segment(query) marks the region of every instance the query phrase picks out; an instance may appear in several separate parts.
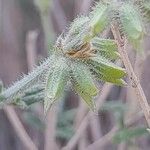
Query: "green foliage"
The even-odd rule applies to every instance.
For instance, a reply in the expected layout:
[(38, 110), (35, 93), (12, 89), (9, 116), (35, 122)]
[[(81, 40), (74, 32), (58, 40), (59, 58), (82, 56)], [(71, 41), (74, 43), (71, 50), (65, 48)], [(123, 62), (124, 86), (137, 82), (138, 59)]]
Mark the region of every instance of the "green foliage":
[(46, 60), (39, 66), (37, 68), (27, 75), (26, 75), (20, 80), (16, 82), (9, 88), (2, 92), (1, 96), (5, 98), (6, 99), (8, 99), (8, 102), (11, 98), (13, 99), (14, 97), (18, 97), (28, 89), (39, 82), (40, 80), (38, 79), (43, 78), (43, 77), (47, 71), (48, 67), (50, 70), (52, 66), (54, 59), (53, 61), (53, 56), (51, 57)]
[(113, 63), (102, 57), (95, 57), (88, 60), (89, 65), (90, 63), (91, 65), (91, 69), (93, 69), (93, 71), (96, 76), (98, 80), (103, 80), (101, 81), (109, 82), (113, 83), (117, 85), (126, 85), (125, 81), (121, 79), (121, 78), (125, 77), (126, 73), (124, 69), (117, 66)]
[(116, 121), (118, 128), (119, 126), (119, 129), (116, 134), (115, 134), (113, 138), (113, 142), (118, 144), (124, 142), (132, 142), (133, 139), (146, 135), (149, 135), (149, 132), (148, 132), (146, 127), (126, 127), (126, 124), (124, 122), (124, 115), (128, 110), (128, 106), (119, 101), (109, 101), (104, 103), (101, 109), (101, 111), (110, 111), (108, 112), (113, 113), (117, 122)]
[(29, 111), (28, 112), (24, 112), (22, 118), (23, 116), (23, 118), (27, 124), (36, 129), (41, 131), (44, 130), (45, 126), (46, 125), (42, 122), (44, 121), (42, 120), (37, 116), (33, 113)]
[(102, 110), (105, 110), (114, 112), (125, 113), (123, 112), (127, 111), (127, 107), (126, 104), (121, 103), (123, 102), (117, 101), (107, 101), (109, 102), (105, 102), (102, 106)]
[(124, 113), (128, 110), (127, 107), (128, 109), (127, 105), (119, 101), (107, 101), (109, 102), (105, 102), (102, 106), (101, 111), (108, 111), (114, 114), (116, 120), (119, 127), (120, 128), (124, 128), (124, 120), (123, 122), (124, 118)]
[(78, 51), (78, 50), (84, 42), (88, 34), (89, 27), (88, 24), (89, 26), (89, 21), (90, 21), (88, 16), (78, 16), (71, 24), (65, 36), (66, 37), (61, 38), (60, 36), (60, 43), (62, 43), (63, 47), (63, 52), (67, 52), (73, 49), (74, 50)]
[(44, 98), (44, 88), (40, 87), (42, 86), (38, 84), (34, 86), (33, 87), (28, 89), (28, 90), (25, 91), (24, 95), (23, 95), (20, 97), (19, 97), (18, 101), (23, 101), (24, 102), (26, 106), (30, 106), (35, 103), (38, 102), (42, 101)]
[(119, 53), (117, 51), (117, 45), (115, 41), (110, 39), (103, 39), (95, 37), (96, 38), (93, 38), (91, 42), (92, 42), (93, 49), (97, 50), (97, 52), (99, 55), (105, 57), (103, 58), (108, 58), (110, 60), (117, 60), (115, 59), (119, 58)]
[(70, 30), (69, 33), (72, 34), (76, 34), (76, 35), (80, 33), (86, 25), (87, 24), (89, 23), (89, 17), (85, 16), (81, 16), (79, 17), (78, 17), (72, 22), (70, 26)]
[(146, 128), (142, 127), (139, 127), (135, 128), (126, 128), (120, 131), (113, 137), (113, 141), (117, 143), (126, 142), (138, 137), (142, 136), (143, 135), (148, 135), (148, 132)]
[(144, 32), (144, 28), (142, 20), (137, 8), (135, 8), (135, 6), (131, 3), (124, 3), (120, 9), (120, 18), (123, 30), (126, 35), (128, 39), (132, 44), (135, 49), (140, 49), (141, 41), (143, 38)]
[(1, 94), (3, 90), (3, 84), (1, 80), (0, 81), (0, 101), (2, 101), (4, 97), (1, 95)]
[[(59, 99), (63, 93), (66, 86), (71, 85), (67, 83), (72, 83), (74, 90), (79, 94), (92, 110), (95, 110), (95, 105), (93, 101), (94, 97), (98, 94), (98, 91), (94, 81), (101, 80), (106, 82), (110, 82), (119, 85), (124, 85), (126, 84), (123, 79), (126, 75), (126, 71), (122, 68), (115, 65), (115, 61), (119, 58), (119, 54), (116, 52), (117, 48), (116, 42), (114, 40), (106, 39), (102, 39), (98, 37), (98, 33), (102, 32), (106, 28), (112, 23), (112, 19), (114, 15), (112, 11), (116, 6), (118, 9), (118, 5), (113, 4), (109, 3), (101, 2), (96, 4), (91, 13), (87, 16), (80, 16), (75, 19), (66, 32), (59, 36), (53, 48), (54, 50), (53, 54), (39, 66), (26, 76), (25, 76), (20, 80), (15, 83), (9, 88), (5, 90), (0, 94), (1, 100), (5, 103), (14, 103), (22, 105), (22, 100), (26, 106), (28, 106), (35, 102), (39, 101), (44, 100), (44, 108), (46, 113), (55, 100)], [(135, 23), (131, 21), (132, 28), (140, 32), (136, 35), (135, 30), (134, 33), (135, 34), (130, 37), (139, 38), (141, 31), (138, 24), (139, 22)], [(130, 27), (130, 21), (127, 25), (126, 19), (122, 21), (123, 25)], [(33, 88), (37, 83), (40, 90), (39, 93), (36, 88)], [(29, 89), (33, 89), (34, 92), (29, 93)], [(131, 33), (125, 32), (126, 34), (130, 34)], [(127, 9), (125, 6), (123, 8)], [(126, 31), (126, 28), (123, 29)], [(127, 5), (126, 3), (123, 5)], [(136, 15), (133, 17), (137, 17)]]
[(73, 110), (63, 111), (65, 112), (60, 112), (58, 115), (58, 120), (57, 127), (56, 136), (59, 138), (66, 140), (68, 140), (73, 136), (74, 132), (73, 126), (73, 122), (75, 115), (76, 110), (72, 109)]
[(65, 60), (66, 59), (58, 58), (58, 60), (55, 65), (53, 69), (53, 71), (52, 73), (50, 69), (50, 72), (48, 74), (46, 83), (45, 92), (44, 109), (46, 113), (47, 111), (51, 105), (55, 100), (60, 99), (58, 98), (62, 95), (62, 91), (63, 92), (67, 81), (68, 75), (68, 67)]
[[(71, 24), (66, 32), (59, 36), (53, 48), (53, 54), (45, 60), (29, 74), (24, 76), (22, 79), (16, 82), (4, 91), (0, 82), (0, 100), (4, 103), (11, 103), (23, 107), (29, 106), (36, 102), (44, 101), (44, 108), (45, 114), (56, 100), (60, 99), (64, 92), (66, 87), (71, 86), (79, 94), (89, 107), (91, 110), (95, 111), (96, 109), (95, 103), (93, 99), (98, 95), (98, 88), (95, 81), (99, 80), (112, 83), (121, 86), (127, 85), (123, 78), (126, 76), (126, 70), (120, 67), (115, 64), (116, 60), (121, 57), (117, 51), (118, 48), (115, 40), (109, 39), (101, 39), (98, 34), (103, 32), (107, 28), (111, 26), (114, 22), (117, 23), (121, 32), (123, 37), (126, 37), (135, 49), (140, 50), (142, 41), (145, 31), (145, 29), (142, 17), (143, 16), (150, 18), (150, 2), (148, 1), (137, 0), (140, 4), (135, 5), (134, 1), (124, 1), (118, 2), (109, 0), (106, 2), (101, 2), (97, 3), (90, 14), (86, 16), (78, 16)], [(126, 128), (124, 122), (124, 113), (127, 109), (127, 106), (122, 103), (116, 102), (106, 102), (101, 109), (113, 112), (119, 125), (119, 130), (113, 139), (116, 143), (126, 142), (142, 135), (146, 135), (149, 132), (144, 128), (139, 127), (137, 128)], [(73, 125), (74, 111), (59, 112), (57, 128), (57, 137), (62, 139), (69, 140), (74, 132), (72, 125)], [(27, 123), (38, 129), (43, 129), (44, 125), (40, 119), (32, 114), (28, 113), (24, 117)], [(39, 4), (42, 13), (47, 13), (47, 0), (45, 2), (37, 0), (38, 5)]]
[(93, 100), (93, 97), (97, 95), (98, 94), (98, 90), (94, 83), (93, 78), (91, 75), (90, 71), (82, 64), (77, 63), (72, 66), (72, 80), (73, 86), (76, 91), (85, 101), (92, 110), (95, 111), (95, 104)]
[(93, 10), (90, 14), (90, 21), (91, 19), (90, 24), (90, 26), (92, 35), (98, 34), (99, 33), (103, 31), (106, 27), (109, 21), (109, 6), (108, 8), (107, 4), (103, 3), (98, 3), (93, 9)]
[(34, 0), (35, 4), (39, 7), (41, 12), (44, 13), (48, 13), (49, 6), (51, 2), (48, 0), (40, 1), (42, 0)]
[(102, 57), (94, 57), (89, 60), (91, 64), (92, 64), (95, 69), (96, 69), (101, 73), (99, 74), (103, 74), (109, 76), (113, 78), (118, 78), (116, 79), (124, 77), (126, 74), (125, 69), (122, 68), (115, 65), (114, 63), (110, 62), (106, 59)]
[(150, 21), (150, 1), (148, 0), (144, 2), (143, 4), (143, 8), (145, 15), (146, 13), (146, 17), (148, 20), (149, 23)]
[(99, 2), (93, 9), (93, 10), (90, 14), (91, 21), (89, 22), (92, 30), (92, 36), (94, 33), (94, 35), (101, 32), (107, 27), (113, 23), (114, 21), (118, 22), (118, 26), (120, 26), (120, 29), (123, 34), (124, 34), (135, 49), (140, 50), (142, 49), (142, 46), (141, 46), (144, 35), (146, 33), (145, 28), (146, 23), (145, 18), (148, 18), (149, 20), (150, 8), (150, 2), (147, 0), (126, 1), (121, 1), (116, 3), (116, 1), (112, 0), (107, 1)]
[(0, 94), (2, 92), (3, 88), (3, 84), (1, 80), (0, 81)]
[[(126, 70), (118, 66), (114, 62), (120, 57), (117, 51), (117, 45), (115, 41), (110, 39), (105, 39), (99, 38), (98, 33), (103, 32), (105, 28), (109, 27), (112, 23), (117, 22), (122, 32), (123, 36), (126, 36), (130, 43), (137, 49), (141, 49), (141, 44), (144, 34), (145, 30), (143, 21), (142, 16), (148, 16), (150, 11), (149, 6), (149, 1), (145, 0), (127, 1), (123, 1), (119, 2), (108, 0), (106, 3), (106, 1), (96, 3), (92, 10), (90, 14), (86, 16), (78, 16), (71, 24), (66, 32), (59, 36), (53, 48), (53, 54), (30, 73), (15, 83), (9, 88), (3, 91), (0, 95), (0, 100), (6, 103), (12, 103), (16, 104), (20, 105), (24, 104), (28, 106), (37, 101), (40, 101), (44, 99), (44, 108), (46, 112), (55, 100), (59, 99), (63, 93), (65, 88), (68, 84), (67, 83), (71, 82), (74, 89), (79, 94), (92, 110), (95, 110), (93, 99), (98, 93), (97, 89), (94, 82), (96, 80), (101, 80), (105, 82), (109, 82), (118, 85), (127, 85), (123, 79), (126, 75)], [(35, 88), (35, 93), (30, 94), (25, 92), (33, 88), (37, 84), (39, 84), (42, 90), (38, 92)], [(12, 98), (16, 100), (12, 102)], [(20, 102), (23, 101), (24, 103)]]

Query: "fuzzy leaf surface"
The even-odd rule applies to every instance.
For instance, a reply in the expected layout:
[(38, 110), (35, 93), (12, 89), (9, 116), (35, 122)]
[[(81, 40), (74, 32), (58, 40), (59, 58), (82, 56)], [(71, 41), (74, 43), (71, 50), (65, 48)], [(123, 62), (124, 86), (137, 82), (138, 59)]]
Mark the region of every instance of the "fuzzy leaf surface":
[(121, 8), (120, 11), (120, 18), (123, 30), (123, 31), (126, 35), (128, 39), (133, 46), (135, 48), (139, 50), (141, 47), (141, 40), (143, 39), (144, 31), (143, 23), (142, 22), (141, 17), (138, 11), (133, 5), (133, 4), (128, 3), (124, 3)]
[(102, 57), (92, 57), (92, 58), (88, 60), (88, 63), (92, 65), (93, 68), (97, 70), (97, 74), (98, 73), (101, 75), (105, 75), (107, 77), (117, 79), (125, 77), (126, 74), (125, 69), (122, 68), (115, 65), (114, 63), (110, 62), (104, 58)]
[(108, 4), (98, 3), (91, 13), (90, 14), (90, 20), (91, 18), (90, 25), (92, 33), (92, 35), (98, 34), (98, 33), (102, 32), (105, 28), (109, 21), (108, 17), (109, 9), (107, 5)]
[(44, 73), (46, 73), (49, 67), (49, 70), (53, 65), (54, 59), (55, 61), (55, 56), (53, 55), (50, 57), (39, 66), (37, 67), (31, 72), (27, 75), (26, 75), (20, 80), (16, 82), (11, 86), (7, 89), (3, 91), (0, 95), (3, 99), (7, 99), (8, 101), (14, 98), (19, 96), (17, 95), (23, 95), (27, 89), (32, 87), (35, 83), (39, 82), (40, 78), (43, 78), (40, 76), (44, 76)]
[(73, 82), (72, 80), (73, 86), (76, 91), (83, 99), (88, 105), (92, 110), (95, 110), (95, 105), (93, 99), (93, 97), (97, 95), (98, 94), (98, 90), (96, 86), (95, 85), (90, 72), (86, 67), (86, 66), (79, 64), (81, 65), (77, 64), (74, 64), (72, 67), (72, 72)]
[(117, 45), (115, 41), (113, 40), (107, 39), (103, 39), (96, 37), (92, 39), (91, 44), (92, 42), (93, 49), (97, 50), (97, 52), (99, 55), (109, 59), (110, 60), (114, 60), (118, 58), (119, 57), (119, 53), (117, 51)]
[(60, 58), (57, 59), (59, 59), (56, 63), (54, 67), (52, 74), (50, 70), (50, 72), (47, 77), (46, 85), (45, 89), (45, 93), (44, 108), (45, 112), (47, 112), (49, 108), (53, 103), (53, 102), (59, 98), (60, 98), (60, 97), (64, 91), (65, 86), (67, 82), (68, 72), (68, 67), (65, 60)]

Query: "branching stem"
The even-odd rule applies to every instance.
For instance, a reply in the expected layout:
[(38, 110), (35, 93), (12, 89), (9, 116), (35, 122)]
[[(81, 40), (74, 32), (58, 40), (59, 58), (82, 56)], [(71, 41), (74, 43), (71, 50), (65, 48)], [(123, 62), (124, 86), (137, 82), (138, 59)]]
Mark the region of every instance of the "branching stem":
[(111, 28), (115, 39), (117, 43), (118, 47), (118, 50), (121, 56), (121, 57), (126, 69), (131, 82), (133, 90), (134, 90), (138, 100), (139, 100), (139, 102), (144, 114), (148, 125), (150, 128), (150, 112), (149, 105), (147, 101), (146, 97), (139, 81), (134, 71), (129, 59), (128, 55), (126, 51), (126, 40), (122, 39), (118, 28), (117, 24), (113, 24)]

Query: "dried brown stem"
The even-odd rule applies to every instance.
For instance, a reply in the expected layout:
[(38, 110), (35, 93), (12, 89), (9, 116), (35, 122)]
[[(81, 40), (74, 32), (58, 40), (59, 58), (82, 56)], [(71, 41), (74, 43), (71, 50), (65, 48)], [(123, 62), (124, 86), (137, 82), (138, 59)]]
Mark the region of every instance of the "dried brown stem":
[(135, 74), (127, 54), (126, 49), (126, 44), (125, 40), (122, 39), (118, 28), (117, 24), (113, 24), (115, 25), (112, 25), (112, 30), (113, 34), (118, 46), (118, 50), (121, 56), (123, 62), (127, 71), (129, 77), (132, 85), (132, 87), (136, 95), (138, 100), (139, 100), (139, 103), (144, 113), (148, 126), (150, 127), (150, 112), (148, 103), (146, 97), (139, 81), (136, 75), (137, 74)]

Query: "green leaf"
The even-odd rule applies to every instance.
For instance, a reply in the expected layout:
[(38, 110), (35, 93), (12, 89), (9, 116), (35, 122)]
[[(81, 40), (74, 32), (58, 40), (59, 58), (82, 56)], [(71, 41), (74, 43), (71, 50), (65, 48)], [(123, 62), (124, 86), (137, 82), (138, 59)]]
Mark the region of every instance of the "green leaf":
[(143, 4), (146, 10), (149, 11), (150, 11), (150, 4), (149, 0), (146, 0)]
[(88, 24), (89, 26), (89, 17), (87, 16), (80, 16), (76, 18), (70, 26), (69, 30), (70, 29), (69, 31), (68, 31), (66, 36), (64, 40), (65, 40), (65, 45), (63, 45), (63, 51), (68, 51), (73, 49), (78, 51), (78, 50), (82, 45), (85, 42), (83, 42), (87, 35), (88, 35), (89, 28)]
[(75, 116), (76, 114), (76, 109), (71, 109), (63, 112), (59, 112), (58, 117), (58, 126), (67, 126), (68, 124), (72, 124)]
[(63, 94), (65, 86), (67, 82), (68, 72), (68, 67), (65, 60), (61, 58), (58, 58), (58, 60), (55, 64), (54, 69), (53, 67), (53, 72), (50, 71), (47, 77), (46, 85), (45, 89), (45, 93), (44, 108), (45, 113), (47, 112), (50, 107), (54, 102), (56, 100)]
[(37, 67), (32, 71), (26, 75), (20, 80), (16, 82), (11, 86), (7, 89), (2, 92), (0, 97), (3, 97), (6, 101), (5, 100), (5, 104), (7, 100), (8, 104), (11, 100), (19, 96), (24, 95), (25, 91), (34, 85), (38, 83), (40, 83), (40, 79), (43, 78), (43, 77), (49, 68), (51, 70), (53, 63), (55, 60), (55, 55), (52, 55), (52, 56), (48, 58), (40, 64), (41, 65)]
[(115, 40), (108, 39), (104, 39), (97, 37), (96, 37), (91, 40), (91, 41), (93, 45), (99, 47), (100, 49), (104, 49), (110, 51), (117, 51), (118, 47), (117, 46), (117, 42), (116, 44)]
[(96, 106), (94, 101), (93, 100), (93, 96), (92, 96), (88, 93), (87, 93), (81, 89), (80, 85), (76, 83), (75, 82), (73, 86), (75, 90), (78, 94), (79, 94), (86, 103), (90, 109), (94, 112), (96, 111)]
[(3, 88), (3, 84), (1, 80), (0, 81), (0, 93), (2, 93)]
[(117, 143), (125, 142), (137, 137), (139, 137), (143, 135), (148, 135), (148, 132), (146, 128), (139, 127), (141, 128), (136, 128), (124, 129), (120, 131), (114, 136), (113, 141)]
[(103, 81), (108, 82), (115, 84), (119, 86), (124, 86), (128, 84), (122, 79), (118, 79), (112, 78), (108, 76), (101, 75), (100, 77), (99, 75), (99, 79)]
[(72, 109), (67, 111), (61, 112), (60, 111), (58, 115), (57, 130), (56, 135), (57, 137), (62, 139), (69, 140), (72, 136), (74, 134), (74, 130), (73, 125), (74, 119), (76, 112), (76, 110), (74, 109)]
[(109, 9), (107, 4), (100, 3), (99, 2), (90, 14), (90, 20), (91, 18), (90, 24), (92, 35), (95, 35), (103, 31), (106, 27), (109, 21), (109, 14), (108, 16), (109, 12)]
[(44, 97), (44, 92), (42, 92), (44, 91), (40, 92), (30, 95), (25, 96), (20, 98), (20, 101), (24, 101), (27, 106), (29, 106), (33, 104), (38, 102), (43, 101)]
[(135, 49), (140, 50), (141, 48), (141, 42), (143, 38), (144, 34), (144, 28), (141, 17), (138, 11), (133, 5), (132, 3), (124, 3), (120, 9), (120, 18), (123, 30), (126, 35), (128, 39)]
[(27, 109), (28, 107), (24, 101), (22, 101), (19, 97), (15, 97), (17, 98), (14, 98), (14, 101), (10, 104), (16, 105), (14, 106), (18, 106), (22, 109)]
[(5, 98), (5, 96), (4, 98), (1, 94), (0, 97), (0, 102), (4, 100)]
[(73, 125), (70, 125), (66, 126), (62, 126), (61, 128), (59, 127), (57, 128), (56, 135), (58, 138), (64, 139), (68, 141), (74, 134), (74, 130)]
[(118, 52), (117, 51), (117, 45), (115, 41), (116, 40), (107, 39), (103, 39), (96, 37), (92, 39), (91, 44), (92, 42), (93, 49), (97, 50), (97, 53), (101, 55), (99, 56), (102, 56), (111, 60), (115, 60), (116, 59), (120, 56)]
[(114, 114), (116, 120), (118, 125), (118, 127), (123, 128), (124, 128), (124, 113), (128, 110), (128, 106), (125, 104), (119, 101), (114, 100), (112, 101), (108, 101), (103, 104), (101, 108), (101, 111), (109, 111), (109, 112)]
[(104, 110), (116, 112), (123, 112), (123, 114), (126, 110), (127, 112), (127, 105), (119, 101), (109, 101), (105, 102), (102, 106), (101, 110)]
[(70, 26), (70, 30), (69, 33), (75, 34), (79, 34), (88, 23), (89, 21), (89, 17), (87, 16), (80, 16), (78, 17), (72, 22)]
[(73, 86), (76, 91), (83, 99), (94, 112), (95, 110), (95, 104), (93, 100), (93, 97), (97, 95), (98, 94), (98, 90), (95, 85), (90, 72), (87, 67), (81, 64), (80, 64), (77, 63), (72, 65), (72, 75), (73, 81), (72, 79)]
[(45, 129), (45, 125), (43, 121), (42, 123), (42, 121), (38, 116), (33, 113), (28, 111), (29, 112), (24, 112), (23, 114), (23, 118), (27, 124), (36, 129), (42, 131)]
[(1, 80), (0, 81), (0, 93), (2, 93), (3, 89), (3, 84)]
[(0, 101), (3, 101), (5, 97), (2, 95), (1, 94), (3, 90), (3, 84), (1, 80), (0, 81)]
[(39, 93), (44, 90), (43, 86), (40, 84), (36, 84), (30, 88), (26, 90), (24, 96), (28, 96), (33, 95)]
[(143, 4), (142, 8), (143, 8), (147, 19), (148, 19), (149, 22), (150, 20), (150, 1), (148, 0), (146, 1), (144, 1)]
[(92, 65), (92, 70), (94, 66), (94, 70), (98, 71), (96, 72), (99, 73), (100, 77), (102, 75), (109, 78), (109, 80), (114, 79), (112, 78), (117, 79), (125, 77), (126, 74), (125, 69), (122, 68), (117, 66), (113, 63), (110, 62), (104, 58), (100, 57), (92, 57), (92, 58), (88, 60), (88, 63)]

